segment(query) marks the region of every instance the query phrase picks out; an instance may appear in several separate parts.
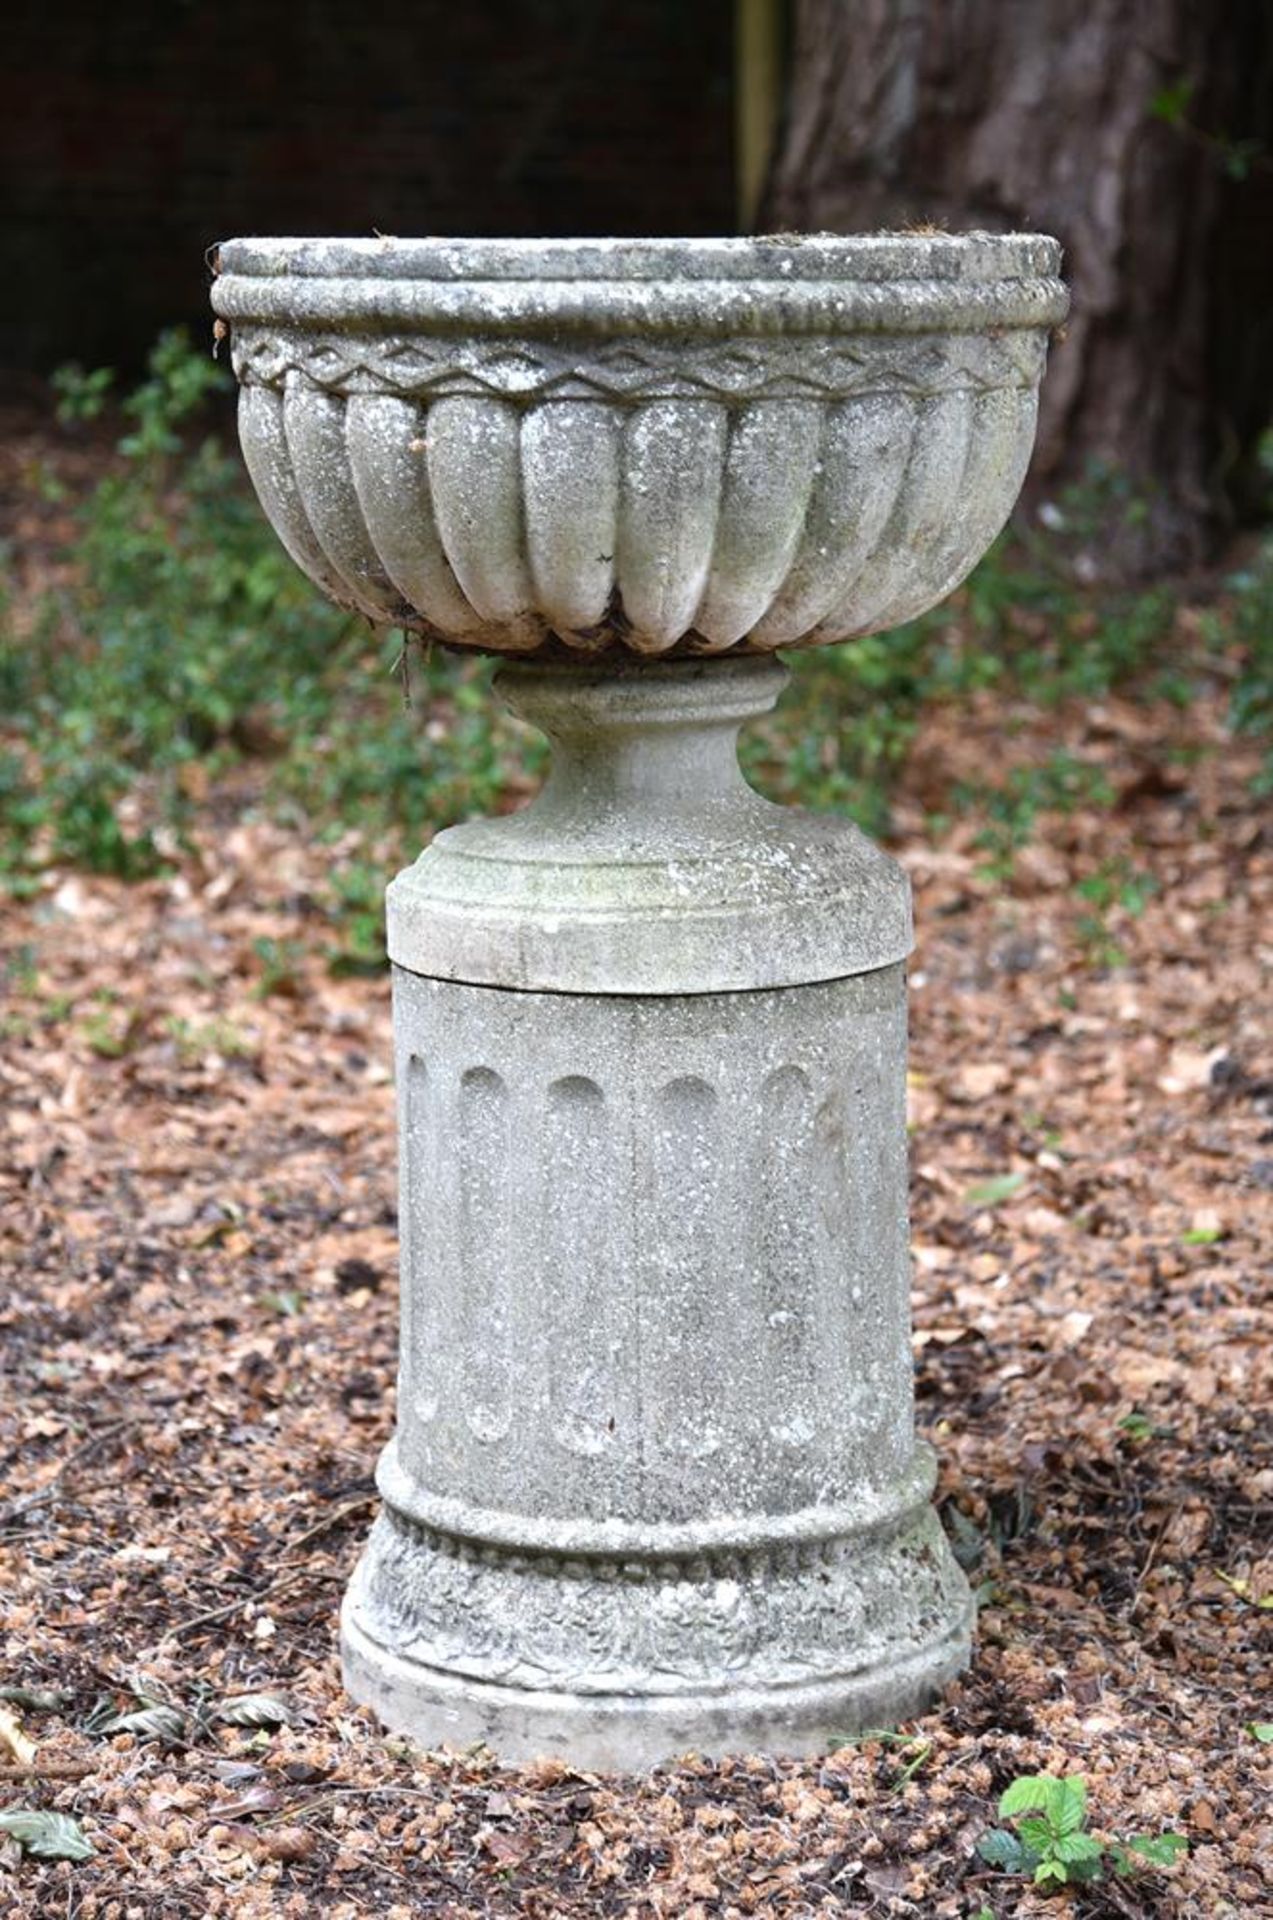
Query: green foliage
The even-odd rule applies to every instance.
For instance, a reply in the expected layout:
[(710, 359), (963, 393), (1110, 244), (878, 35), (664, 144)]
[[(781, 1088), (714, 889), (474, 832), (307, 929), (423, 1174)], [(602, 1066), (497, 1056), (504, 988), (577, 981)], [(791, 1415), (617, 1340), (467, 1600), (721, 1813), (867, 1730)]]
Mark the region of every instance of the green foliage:
[(227, 1020), (219, 1018), (204, 1022), (194, 1022), (179, 1016), (169, 1016), (164, 1022), (164, 1028), (175, 1045), (178, 1055), (184, 1064), (193, 1064), (211, 1053), (229, 1059), (251, 1058), (258, 1051), (255, 1043)]
[(1150, 1417), (1141, 1411), (1134, 1409), (1117, 1421), (1117, 1428), (1134, 1444), (1146, 1443), (1157, 1436), (1169, 1433), (1170, 1430), (1159, 1427)]
[(1117, 911), (1134, 918), (1139, 916), (1158, 888), (1153, 877), (1120, 860), (1107, 862), (1078, 883), (1076, 889), (1079, 896), (1092, 904), (1092, 909), (1079, 915), (1075, 929), (1092, 965), (1102, 968), (1113, 968), (1126, 964), (1126, 956), (1110, 930), (1110, 916)]
[(1143, 1862), (1160, 1867), (1170, 1867), (1188, 1851), (1188, 1841), (1183, 1835), (1169, 1831), (1156, 1836), (1134, 1835), (1124, 1841), (1111, 1841), (1108, 1851), (1113, 1871), (1121, 1876), (1135, 1873)]
[(72, 362), (54, 372), (51, 379), (52, 388), (57, 397), (57, 418), (67, 424), (94, 420), (105, 408), (114, 379), (113, 369), (103, 368), (87, 371), (77, 362)]
[[(179, 834), (187, 809), (180, 775), (189, 762), (232, 739), (235, 727), (257, 708), (292, 703), (312, 681), (326, 641), (338, 644), (347, 622), (321, 608), (284, 556), (262, 538), (259, 517), (243, 492), (234, 459), (211, 439), (177, 463), (183, 444), (177, 430), (225, 376), (171, 333), (156, 344), (146, 382), (124, 404), (133, 428), (120, 442), (120, 463), (85, 502), (75, 554), (78, 584), (66, 605), (50, 601), (36, 635), (0, 634), (0, 684), (19, 719), (27, 752), (9, 750), (0, 772), (0, 867), (19, 879), (52, 860), (132, 879), (157, 870), (162, 864), (158, 826)], [(153, 824), (134, 823), (124, 801), (144, 796)], [(63, 379), (63, 401), (84, 412), (83, 385)]]
[[(157, 341), (142, 384), (116, 402), (109, 369), (64, 368), (54, 381), (61, 418), (73, 426), (117, 405), (124, 426), (113, 469), (81, 506), (68, 574), (72, 584), (47, 593), (31, 630), (19, 632), (0, 601), (0, 886), (29, 895), (47, 867), (66, 864), (133, 880), (159, 872), (178, 854), (206, 777), (238, 765), (251, 783), (245, 805), (267, 807), (335, 848), (323, 904), (333, 924), (332, 965), (356, 973), (383, 966), (382, 876), (436, 828), (471, 814), (498, 810), (542, 772), (547, 751), (489, 697), (490, 663), (404, 646), (328, 605), (287, 559), (246, 486), (237, 454), (197, 429), (204, 405), (230, 388), (229, 376), (177, 331)], [(1153, 670), (1180, 700), (1190, 698), (1198, 651), (1167, 658), (1176, 609), (1169, 593), (1090, 590), (1076, 584), (1113, 525), (1134, 526), (1147, 509), (1116, 472), (1098, 467), (1050, 508), (1048, 531), (997, 543), (952, 604), (900, 629), (792, 657), (792, 683), (776, 719), (748, 730), (742, 753), (748, 773), (773, 797), (849, 814), (873, 832), (888, 826), (888, 794), (926, 704), (964, 701), (985, 691), (1038, 703), (1099, 696)], [(1111, 804), (1104, 773), (1068, 753), (955, 794), (984, 817), (979, 842), (990, 872), (1005, 875), (1044, 813)], [(1273, 548), (1238, 578), (1204, 636), (1213, 655), (1237, 653), (1233, 724), (1273, 737)], [(1090, 879), (1090, 953), (1112, 965), (1120, 957), (1105, 928), (1113, 911), (1138, 912), (1147, 892), (1135, 873), (1109, 870)], [(261, 994), (293, 992), (298, 955), (259, 947)], [(409, 706), (392, 694), (395, 670), (412, 683)]]
[[(331, 821), (359, 836), (416, 838), (454, 818), (492, 807), (512, 775), (543, 760), (542, 746), (526, 747), (512, 723), (492, 717), (485, 664), (427, 660), (417, 686), (418, 716), (385, 697), (385, 684), (402, 643), (371, 639), (364, 625), (323, 602), (283, 552), (243, 481), (239, 459), (211, 438), (191, 444), (182, 435), (201, 406), (229, 377), (175, 332), (157, 342), (144, 383), (122, 403), (130, 429), (119, 442), (117, 467), (85, 501), (74, 551), (76, 585), (68, 597), (47, 600), (36, 634), (19, 634), (0, 617), (0, 695), (13, 729), (0, 752), (0, 878), (13, 893), (31, 892), (43, 867), (60, 862), (132, 880), (157, 872), (179, 845), (190, 811), (189, 784), (196, 761), (218, 768), (247, 756), (270, 756), (269, 796), (304, 828)], [(355, 865), (336, 874), (329, 906), (345, 930), (341, 950), (357, 968), (383, 961), (379, 919), (383, 871)], [(68, 369), (57, 381), (64, 418), (91, 418), (106, 395), (106, 378)]]
[(996, 1206), (1013, 1197), (1024, 1186), (1027, 1175), (1017, 1171), (994, 1176), (967, 1189), (964, 1198), (968, 1205), (980, 1208)]
[(1224, 1227), (1216, 1225), (1196, 1227), (1185, 1231), (1180, 1237), (1181, 1244), (1185, 1246), (1203, 1246), (1215, 1244), (1225, 1237)]
[(1183, 125), (1196, 90), (1196, 79), (1193, 75), (1181, 74), (1174, 80), (1158, 89), (1150, 101), (1149, 109), (1151, 116), (1177, 127)]
[(1151, 96), (1148, 109), (1150, 115), (1212, 153), (1230, 179), (1237, 181), (1245, 180), (1255, 165), (1267, 158), (1263, 142), (1257, 138), (1236, 138), (1225, 132), (1210, 132), (1189, 117), (1197, 91), (1196, 76), (1182, 72)]
[(1189, 1844), (1177, 1833), (1099, 1840), (1087, 1830), (1087, 1785), (1082, 1776), (1055, 1777), (1046, 1773), (1019, 1777), (1001, 1794), (998, 1816), (1012, 1825), (988, 1830), (977, 1842), (977, 1851), (985, 1863), (1003, 1873), (1028, 1876), (1039, 1886), (1058, 1886), (1096, 1879), (1108, 1870), (1120, 1876), (1135, 1873), (1142, 1865), (1170, 1866)]
[(254, 988), (255, 997), (263, 999), (273, 996), (300, 997), (300, 971), (304, 952), (298, 941), (262, 936), (253, 941), (253, 949), (261, 969), (260, 976)]
[(331, 970), (338, 977), (376, 974), (386, 963), (383, 873), (374, 864), (358, 861), (333, 869), (331, 880), (341, 910), (338, 916), (343, 937), (342, 943), (329, 954)]
[(1229, 582), (1233, 598), (1233, 633), (1239, 649), (1238, 670), (1232, 693), (1230, 718), (1235, 728), (1264, 740), (1268, 744), (1259, 790), (1273, 794), (1273, 539), (1265, 543), (1252, 565)]
[(957, 807), (982, 807), (987, 819), (975, 843), (985, 855), (984, 870), (991, 878), (1005, 879), (1011, 873), (1014, 854), (1032, 839), (1039, 817), (1045, 813), (1070, 813), (1081, 807), (1101, 808), (1110, 804), (1115, 795), (1103, 770), (1086, 764), (1060, 749), (1038, 764), (1010, 768), (1000, 784), (961, 786), (955, 796)]

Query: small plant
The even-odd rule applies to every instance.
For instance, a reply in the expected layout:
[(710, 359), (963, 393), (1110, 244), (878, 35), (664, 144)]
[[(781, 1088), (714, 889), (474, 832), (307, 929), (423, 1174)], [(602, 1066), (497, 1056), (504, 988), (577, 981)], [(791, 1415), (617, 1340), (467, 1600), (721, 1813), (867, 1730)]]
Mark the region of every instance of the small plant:
[(1010, 768), (1001, 785), (963, 785), (956, 790), (956, 799), (961, 807), (975, 806), (984, 809), (986, 820), (974, 844), (988, 856), (982, 869), (988, 879), (1003, 881), (1011, 876), (1014, 853), (1033, 837), (1040, 815), (1048, 813), (1070, 814), (1078, 808), (1103, 809), (1113, 803), (1114, 791), (1105, 772), (1060, 749), (1040, 764)]
[(834, 1752), (843, 1748), (878, 1745), (885, 1749), (893, 1748), (901, 1768), (888, 1783), (888, 1791), (896, 1793), (906, 1787), (932, 1756), (933, 1746), (931, 1742), (920, 1737), (880, 1728), (868, 1728), (859, 1734), (833, 1736), (828, 1745), (828, 1752)]
[(1157, 1438), (1174, 1438), (1174, 1429), (1158, 1424), (1147, 1413), (1135, 1408), (1117, 1421), (1117, 1429), (1131, 1443), (1138, 1446)]
[(256, 997), (262, 999), (272, 996), (295, 998), (300, 996), (304, 951), (299, 942), (262, 935), (252, 943), (261, 968), (260, 976), (253, 990)]
[(104, 1060), (120, 1059), (129, 1054), (137, 1040), (144, 1022), (144, 1015), (136, 1008), (122, 1016), (115, 1011), (110, 1001), (93, 1009), (84, 1020), (82, 1030), (84, 1040), (95, 1055)]
[(205, 1022), (196, 1022), (177, 1016), (169, 1016), (164, 1023), (165, 1030), (174, 1043), (182, 1063), (188, 1066), (198, 1063), (211, 1053), (227, 1060), (253, 1058), (258, 1049), (256, 1041), (224, 1018), (216, 1017)]
[(1257, 777), (1257, 792), (1273, 793), (1273, 541), (1267, 541), (1252, 567), (1229, 582), (1234, 594), (1233, 631), (1243, 651), (1232, 693), (1230, 718), (1234, 728), (1266, 742), (1263, 769)]
[(57, 398), (57, 418), (63, 425), (96, 419), (106, 406), (114, 380), (114, 371), (108, 368), (85, 370), (79, 362), (71, 362), (53, 372), (50, 383)]
[(1100, 1840), (1087, 1830), (1087, 1783), (1079, 1774), (1059, 1779), (1047, 1773), (1020, 1777), (999, 1798), (998, 1816), (1012, 1825), (988, 1830), (977, 1843), (977, 1851), (987, 1864), (1008, 1874), (1029, 1875), (1039, 1886), (1058, 1886), (1097, 1879), (1107, 1871), (1126, 1877), (1148, 1865), (1168, 1867), (1189, 1847), (1185, 1837), (1175, 1832)]
[(1124, 860), (1106, 861), (1094, 872), (1079, 882), (1077, 892), (1101, 913), (1117, 907), (1134, 918), (1141, 914), (1158, 888), (1153, 876), (1133, 867)]
[(333, 870), (330, 880), (339, 908), (339, 923), (343, 937), (343, 943), (329, 954), (330, 971), (338, 977), (376, 976), (383, 972), (387, 963), (385, 936), (383, 874), (373, 865), (363, 860), (354, 860)]

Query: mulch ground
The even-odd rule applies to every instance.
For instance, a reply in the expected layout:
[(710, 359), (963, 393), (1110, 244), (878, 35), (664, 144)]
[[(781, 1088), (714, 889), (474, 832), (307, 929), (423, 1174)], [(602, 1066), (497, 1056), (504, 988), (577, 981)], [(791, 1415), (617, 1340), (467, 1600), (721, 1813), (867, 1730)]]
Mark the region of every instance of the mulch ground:
[[(387, 1737), (340, 1692), (335, 1610), (372, 1515), (372, 1464), (392, 1425), (396, 1333), (393, 1116), (387, 983), (330, 978), (316, 890), (326, 852), (256, 813), (250, 779), (209, 795), (197, 850), (169, 878), (131, 887), (66, 872), (3, 917), (0, 1162), (0, 1677), (20, 1739), (0, 1748), (0, 1804), (62, 1809), (79, 1819), (96, 1852), (82, 1863), (36, 1861), (0, 1838), (0, 1913), (16, 1916), (480, 1916), (994, 1915), (1245, 1916), (1273, 1913), (1269, 1753), (1248, 1729), (1272, 1718), (1261, 1645), (1273, 1624), (1267, 1334), (1273, 1242), (1273, 1051), (1270, 1047), (1273, 834), (1249, 784), (1256, 761), (1225, 734), (1219, 701), (1184, 712), (1119, 704), (1050, 716), (992, 704), (925, 722), (896, 816), (921, 930), (913, 977), (913, 1189), (919, 1413), (943, 1460), (942, 1510), (983, 1601), (973, 1670), (905, 1740), (863, 1742), (811, 1761), (693, 1755), (641, 1778), (596, 1777), (553, 1762), (509, 1772), (485, 1752), (423, 1753)], [(1010, 1779), (1042, 1768), (1086, 1775), (1098, 1833), (1184, 1832), (1190, 1856), (1172, 1869), (1049, 1898), (991, 1874), (973, 1851)], [(973, 822), (930, 828), (955, 781), (1062, 747), (1105, 770), (1118, 797), (1108, 809), (1043, 818), (1008, 879), (985, 877)], [(142, 1699), (179, 1711), (130, 1731), (103, 1730)], [(1113, 872), (1122, 882), (1085, 900), (1076, 883)]]

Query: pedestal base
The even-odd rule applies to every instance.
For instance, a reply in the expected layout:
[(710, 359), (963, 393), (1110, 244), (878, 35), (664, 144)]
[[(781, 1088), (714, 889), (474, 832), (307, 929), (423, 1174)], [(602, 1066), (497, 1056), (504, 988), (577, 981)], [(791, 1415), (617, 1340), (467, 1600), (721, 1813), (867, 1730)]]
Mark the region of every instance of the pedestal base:
[(507, 1760), (555, 1749), (576, 1764), (631, 1768), (693, 1748), (802, 1750), (922, 1711), (968, 1655), (972, 1601), (931, 1506), (933, 1460), (913, 1432), (905, 1114), (905, 877), (845, 822), (794, 827), (742, 784), (732, 746), (740, 716), (771, 703), (777, 669), (747, 664), (584, 678), (526, 671), (513, 680), (519, 705), (557, 737), (561, 752), (543, 797), (524, 814), (461, 836), (460, 853), (433, 850), (389, 897), (401, 1154), (402, 1328), (397, 1432), (378, 1473), (385, 1505), (344, 1606), (343, 1643), (348, 1688), (395, 1726), (427, 1742), (485, 1740)]
[(682, 1750), (756, 1745), (793, 1752), (922, 1710), (968, 1654), (970, 1595), (932, 1510), (933, 1458), (912, 1436), (903, 1112), (904, 982), (897, 966), (837, 981), (761, 992), (654, 998), (515, 993), (395, 974), (395, 1007), (402, 1134), (403, 1321), (399, 1429), (377, 1476), (385, 1502), (343, 1614), (347, 1685), (392, 1724), (427, 1742), (485, 1739), (505, 1758), (556, 1748), (578, 1764), (635, 1767)]
[(924, 1712), (969, 1661), (972, 1606), (966, 1592), (948, 1595), (949, 1618), (919, 1647), (882, 1650), (879, 1664), (851, 1672), (771, 1684), (739, 1672), (711, 1688), (662, 1694), (576, 1692), (504, 1685), (437, 1668), (377, 1643), (360, 1623), (360, 1574), (346, 1596), (341, 1619), (342, 1674), (353, 1699), (372, 1708), (387, 1727), (429, 1747), (443, 1744), (461, 1749), (484, 1741), (508, 1764), (522, 1763), (545, 1754), (565, 1755), (575, 1766), (599, 1770), (641, 1770), (684, 1753), (769, 1752), (797, 1755), (822, 1752), (836, 1740), (874, 1727), (890, 1727)]

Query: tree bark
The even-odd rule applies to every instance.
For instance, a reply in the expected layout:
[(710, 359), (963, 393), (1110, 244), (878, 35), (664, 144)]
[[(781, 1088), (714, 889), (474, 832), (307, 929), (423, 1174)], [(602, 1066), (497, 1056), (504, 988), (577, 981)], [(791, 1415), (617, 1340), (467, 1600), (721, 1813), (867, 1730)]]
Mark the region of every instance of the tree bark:
[(773, 227), (849, 231), (930, 222), (947, 228), (1041, 229), (1063, 240), (1074, 308), (1044, 385), (1038, 447), (1028, 498), (1037, 503), (1104, 469), (1131, 485), (1139, 508), (1111, 524), (1098, 561), (1125, 575), (1191, 567), (1206, 558), (1249, 484), (1253, 444), (1273, 413), (1270, 260), (1273, 7), (1261, 0), (1006, 0), (796, 0), (787, 121), (764, 211)]

